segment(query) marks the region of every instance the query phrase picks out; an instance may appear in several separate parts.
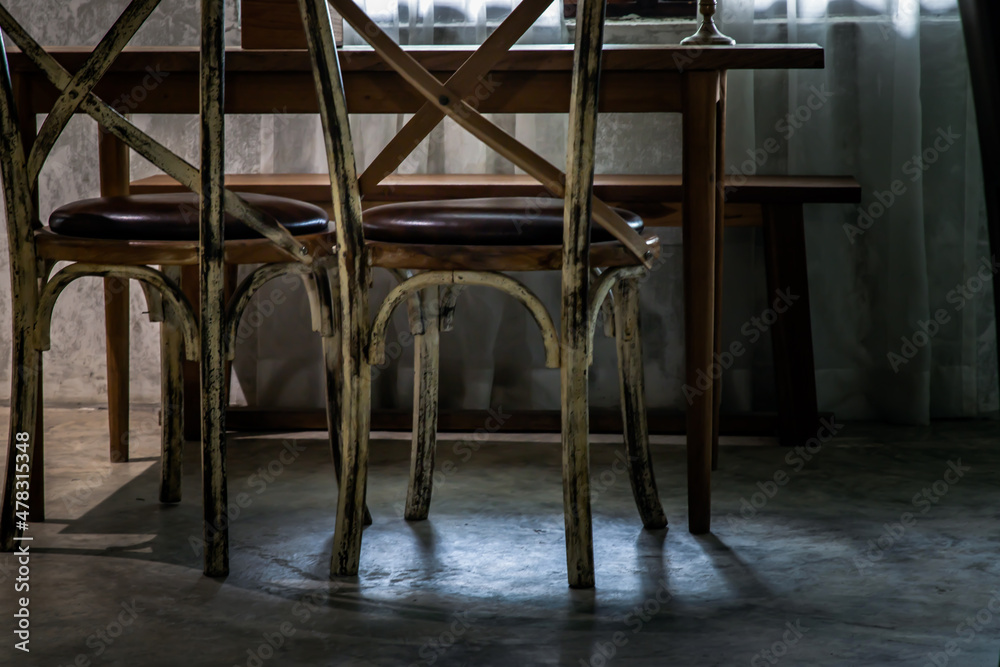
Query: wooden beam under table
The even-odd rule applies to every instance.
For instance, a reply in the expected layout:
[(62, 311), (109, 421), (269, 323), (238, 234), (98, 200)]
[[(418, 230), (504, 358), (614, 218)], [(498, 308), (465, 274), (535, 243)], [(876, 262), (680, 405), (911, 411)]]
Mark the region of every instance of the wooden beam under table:
[[(231, 406), (227, 414), (227, 428), (234, 431), (255, 432), (289, 432), (327, 429), (325, 410), (291, 410), (273, 411)], [(775, 437), (779, 428), (779, 417), (775, 413), (763, 412), (743, 415), (723, 416), (720, 421), (721, 435)], [(559, 433), (562, 424), (559, 410), (515, 410), (504, 422), (503, 433)], [(445, 410), (440, 412), (438, 432), (473, 432), (494, 415), (486, 410)], [(649, 410), (648, 415), (649, 432), (653, 435), (681, 435), (685, 433), (685, 415), (681, 412), (662, 410)], [(409, 432), (412, 428), (412, 410), (375, 409), (372, 414), (372, 430)], [(620, 410), (616, 408), (590, 408), (590, 433), (621, 434), (623, 429)], [(833, 413), (820, 413), (824, 417), (831, 418)]]

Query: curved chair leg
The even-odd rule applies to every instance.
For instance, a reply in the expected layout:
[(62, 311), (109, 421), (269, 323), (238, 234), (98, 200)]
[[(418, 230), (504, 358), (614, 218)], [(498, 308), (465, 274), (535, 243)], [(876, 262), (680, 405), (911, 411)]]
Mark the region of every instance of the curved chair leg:
[(367, 282), (359, 280), (357, 285), (341, 286), (340, 312), (341, 352), (340, 374), (342, 378), (340, 429), (341, 471), (339, 478), (339, 492), (331, 564), (331, 576), (357, 576), (359, 567), (367, 483), (370, 425), (371, 372), (366, 350), (369, 331), (367, 300)]
[[(183, 460), (184, 433), (183, 358), (183, 334), (174, 322), (175, 313), (167, 312), (160, 326), (161, 352), (161, 481), (159, 498), (161, 503), (176, 503), (181, 501), (181, 484)], [(164, 274), (180, 283), (180, 267), (163, 267)]]
[(668, 523), (659, 499), (650, 453), (645, 403), (639, 315), (638, 281), (634, 279), (621, 279), (614, 288), (615, 332), (621, 390), (621, 404), (627, 460), (627, 468), (636, 504), (644, 527), (648, 529), (664, 528)]
[(354, 576), (358, 574), (366, 493), (370, 420), (370, 370), (359, 349), (354, 359), (357, 365), (353, 368), (351, 362), (345, 363), (343, 368), (344, 382), (340, 436), (341, 464), (338, 505), (331, 563), (331, 574), (335, 576)]
[[(30, 507), (43, 504), (42, 489), (30, 487), (25, 494), (24, 483), (30, 479), (25, 476), (30, 468), (31, 482), (41, 478), (40, 462), (35, 456), (40, 434), (36, 433), (39, 398), (39, 376), (41, 352), (35, 349), (32, 343), (26, 309), (19, 306), (17, 292), (14, 290), (14, 327), (12, 345), (12, 377), (8, 451), (0, 523), (0, 546), (4, 552), (14, 550), (15, 539), (23, 534), (27, 523), (21, 523), (26, 515), (17, 513), (24, 512)], [(18, 444), (24, 445), (26, 441), (27, 447), (18, 448)]]
[[(342, 485), (342, 475), (343, 469), (340, 433), (341, 419), (340, 405), (343, 389), (343, 378), (340, 360), (341, 352), (341, 339), (339, 330), (335, 329), (335, 333), (329, 336), (322, 336), (322, 342), (326, 373), (327, 411), (328, 430), (335, 475), (338, 481), (338, 485)], [(366, 503), (364, 510), (363, 525), (372, 525), (372, 517)]]
[(414, 370), (413, 425), (411, 462), (409, 483), (404, 518), (409, 521), (425, 520), (428, 516), (432, 490), (438, 414), (439, 374), (439, 292), (437, 286), (423, 291), (420, 316), (423, 332), (414, 334), (415, 352)]

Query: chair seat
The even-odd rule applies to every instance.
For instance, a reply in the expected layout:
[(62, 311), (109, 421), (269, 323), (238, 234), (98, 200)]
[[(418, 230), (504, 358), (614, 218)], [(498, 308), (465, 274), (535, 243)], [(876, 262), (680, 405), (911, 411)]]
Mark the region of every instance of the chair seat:
[[(504, 246), (552, 246), (562, 244), (564, 205), (562, 198), (502, 197), (498, 198), (460, 199), (398, 203), (377, 206), (364, 210), (364, 232), (366, 240), (385, 243), (447, 245)], [(621, 209), (614, 209), (635, 231), (642, 233), (643, 221), (638, 215)], [(615, 240), (611, 234), (597, 224), (592, 224), (591, 240), (596, 243)]]
[[(50, 216), (49, 225), (52, 232), (65, 236), (100, 239), (166, 241), (191, 241), (199, 238), (199, 197), (193, 193), (174, 193), (170, 194), (138, 195), (80, 200), (56, 209)], [(329, 225), (329, 218), (323, 209), (311, 204), (288, 198), (257, 194), (240, 194), (242, 198), (272, 217), (295, 236), (326, 232)], [(224, 235), (226, 240), (263, 238), (257, 232), (238, 219), (226, 214)]]

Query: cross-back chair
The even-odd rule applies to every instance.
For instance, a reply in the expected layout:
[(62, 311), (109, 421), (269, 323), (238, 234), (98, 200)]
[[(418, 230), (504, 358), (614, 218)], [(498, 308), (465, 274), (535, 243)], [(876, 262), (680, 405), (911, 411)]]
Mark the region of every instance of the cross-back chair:
[[(649, 454), (644, 405), (638, 303), (638, 281), (659, 252), (659, 241), (634, 214), (614, 209), (591, 195), (605, 0), (586, 0), (579, 12), (569, 110), (568, 158), (565, 174), (482, 116), (465, 97), (552, 0), (523, 0), (503, 23), (448, 81), (442, 83), (396, 44), (350, 0), (299, 0), (314, 66), (316, 87), (328, 152), (334, 218), (337, 232), (344, 391), (342, 395), (341, 457), (343, 462), (331, 567), (333, 575), (358, 574), (368, 459), (370, 366), (383, 360), (386, 327), (394, 308), (409, 301), (415, 344), (415, 422), (406, 518), (426, 519), (431, 495), (437, 412), (439, 329), (452, 312), (457, 289), (465, 285), (485, 285), (502, 290), (526, 306), (541, 328), (548, 366), (561, 368), (563, 477), (568, 580), (572, 587), (593, 587), (594, 579), (589, 474), (587, 382), (593, 335), (602, 306), (614, 316), (605, 319), (617, 338), (630, 479), (644, 526), (662, 529), (667, 523), (659, 500)], [(394, 170), (445, 115), (536, 179), (551, 198), (442, 201), (387, 205), (361, 212), (360, 197)], [(345, 100), (330, 18), (330, 5), (372, 46), (384, 61), (428, 100), (358, 179), (356, 174)], [(558, 330), (540, 301), (522, 283), (500, 271), (560, 270), (562, 274), (561, 326)], [(395, 270), (402, 280), (385, 299), (370, 325), (367, 286), (372, 266)]]
[[(13, 302), (13, 350), (10, 433), (0, 523), (0, 546), (9, 551), (28, 526), (25, 512), (30, 502), (33, 518), (41, 518), (43, 498), (29, 496), (30, 487), (41, 492), (42, 471), (40, 389), (43, 350), (49, 347), (50, 320), (55, 301), (69, 284), (85, 275), (139, 281), (147, 299), (151, 320), (162, 322), (163, 405), (161, 502), (180, 501), (181, 453), (183, 443), (181, 353), (200, 362), (205, 574), (218, 577), (228, 572), (228, 543), (225, 432), (225, 363), (234, 354), (238, 321), (254, 293), (268, 281), (285, 273), (301, 276), (310, 295), (314, 328), (321, 333), (327, 359), (330, 423), (335, 425), (339, 344), (333, 322), (330, 259), (336, 251), (327, 215), (317, 207), (278, 197), (236, 195), (224, 189), (224, 0), (201, 0), (200, 130), (200, 167), (190, 164), (139, 129), (92, 92), (95, 86), (160, 0), (132, 0), (76, 74), (67, 71), (29, 35), (4, 4), (0, 2), (0, 27), (61, 93), (36, 135), (36, 119), (18, 114), (6, 51), (0, 69), (0, 153), (9, 243)], [(101, 127), (187, 187), (192, 193), (90, 199), (56, 209), (46, 226), (39, 218), (38, 176), (51, 149), (72, 115), (81, 112), (90, 115)], [(235, 256), (240, 263), (263, 263), (244, 280), (227, 304), (223, 287), (224, 265)], [(200, 309), (196, 312), (177, 285), (182, 265), (198, 265), (200, 278)], [(72, 263), (52, 275), (56, 261)]]

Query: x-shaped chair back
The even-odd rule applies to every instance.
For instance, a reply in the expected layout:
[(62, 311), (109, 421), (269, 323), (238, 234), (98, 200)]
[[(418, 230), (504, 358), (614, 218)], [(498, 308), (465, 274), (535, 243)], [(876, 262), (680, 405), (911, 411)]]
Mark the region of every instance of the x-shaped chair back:
[[(202, 5), (203, 27), (201, 73), (202, 169), (197, 168), (139, 129), (110, 105), (92, 92), (110, 66), (157, 6), (161, 0), (133, 0), (100, 41), (79, 71), (73, 76), (25, 30), (0, 2), (0, 27), (61, 93), (32, 144), (28, 146), (18, 131), (18, 118), (6, 53), (2, 55), (3, 74), (0, 112), (4, 130), (1, 155), (5, 185), (26, 194), (35, 192), (43, 164), (73, 114), (80, 110), (94, 118), (102, 127), (187, 188), (208, 198), (222, 196), (215, 212), (220, 221), (223, 208), (246, 223), (299, 261), (310, 261), (294, 238), (274, 220), (221, 186), (224, 124), (222, 115), (224, 52), (224, 0), (203, 0)], [(35, 207), (23, 206), (8, 212), (14, 225), (41, 226)]]
[[(314, 68), (316, 88), (327, 146), (334, 216), (337, 229), (343, 378), (341, 419), (342, 471), (331, 571), (338, 576), (358, 573), (366, 479), (371, 359), (378, 356), (378, 326), (396, 304), (390, 297), (380, 310), (374, 331), (369, 323), (367, 294), (370, 266), (363, 230), (360, 198), (396, 168), (445, 115), (540, 182), (551, 195), (564, 199), (561, 334), (555, 348), (562, 376), (564, 503), (566, 507), (567, 562), (571, 586), (593, 586), (593, 561), (589, 496), (587, 379), (593, 306), (589, 301), (591, 220), (606, 228), (641, 264), (650, 265), (654, 256), (648, 245), (610, 206), (592, 196), (597, 114), (605, 0), (584, 0), (578, 18), (570, 103), (567, 169), (564, 173), (477, 112), (475, 101), (463, 98), (540, 15), (552, 0), (523, 0), (474, 54), (443, 84), (381, 30), (352, 0), (299, 0)], [(330, 5), (371, 45), (381, 58), (427, 100), (363, 174), (357, 178), (346, 105), (330, 16)], [(419, 288), (456, 281), (457, 272), (449, 278), (440, 270), (411, 278), (393, 290), (396, 297)]]
[[(442, 83), (388, 36), (351, 0), (329, 0), (330, 4), (373, 48), (383, 60), (427, 100), (423, 106), (394, 137), (362, 174), (359, 181), (361, 195), (369, 192), (398, 167), (445, 115), (481, 141), (533, 177), (554, 197), (564, 198), (567, 191), (567, 175), (493, 123), (477, 110), (478, 104), (471, 94), (483, 75), (500, 59), (551, 4), (551, 0), (523, 0), (484, 42), (446, 82)], [(574, 88), (572, 105), (579, 103), (596, 113), (604, 2), (596, 2), (595, 14), (599, 17), (591, 31), (584, 20), (578, 23), (578, 30), (583, 29), (584, 53), (578, 53), (576, 69), (584, 78), (578, 78), (580, 85)], [(652, 255), (643, 241), (610, 206), (595, 197), (590, 204), (594, 220), (608, 231), (644, 263), (649, 264)], [(574, 146), (571, 141), (569, 163), (573, 163)], [(594, 86), (587, 86), (586, 77), (590, 77)], [(589, 219), (582, 221), (589, 227)]]

